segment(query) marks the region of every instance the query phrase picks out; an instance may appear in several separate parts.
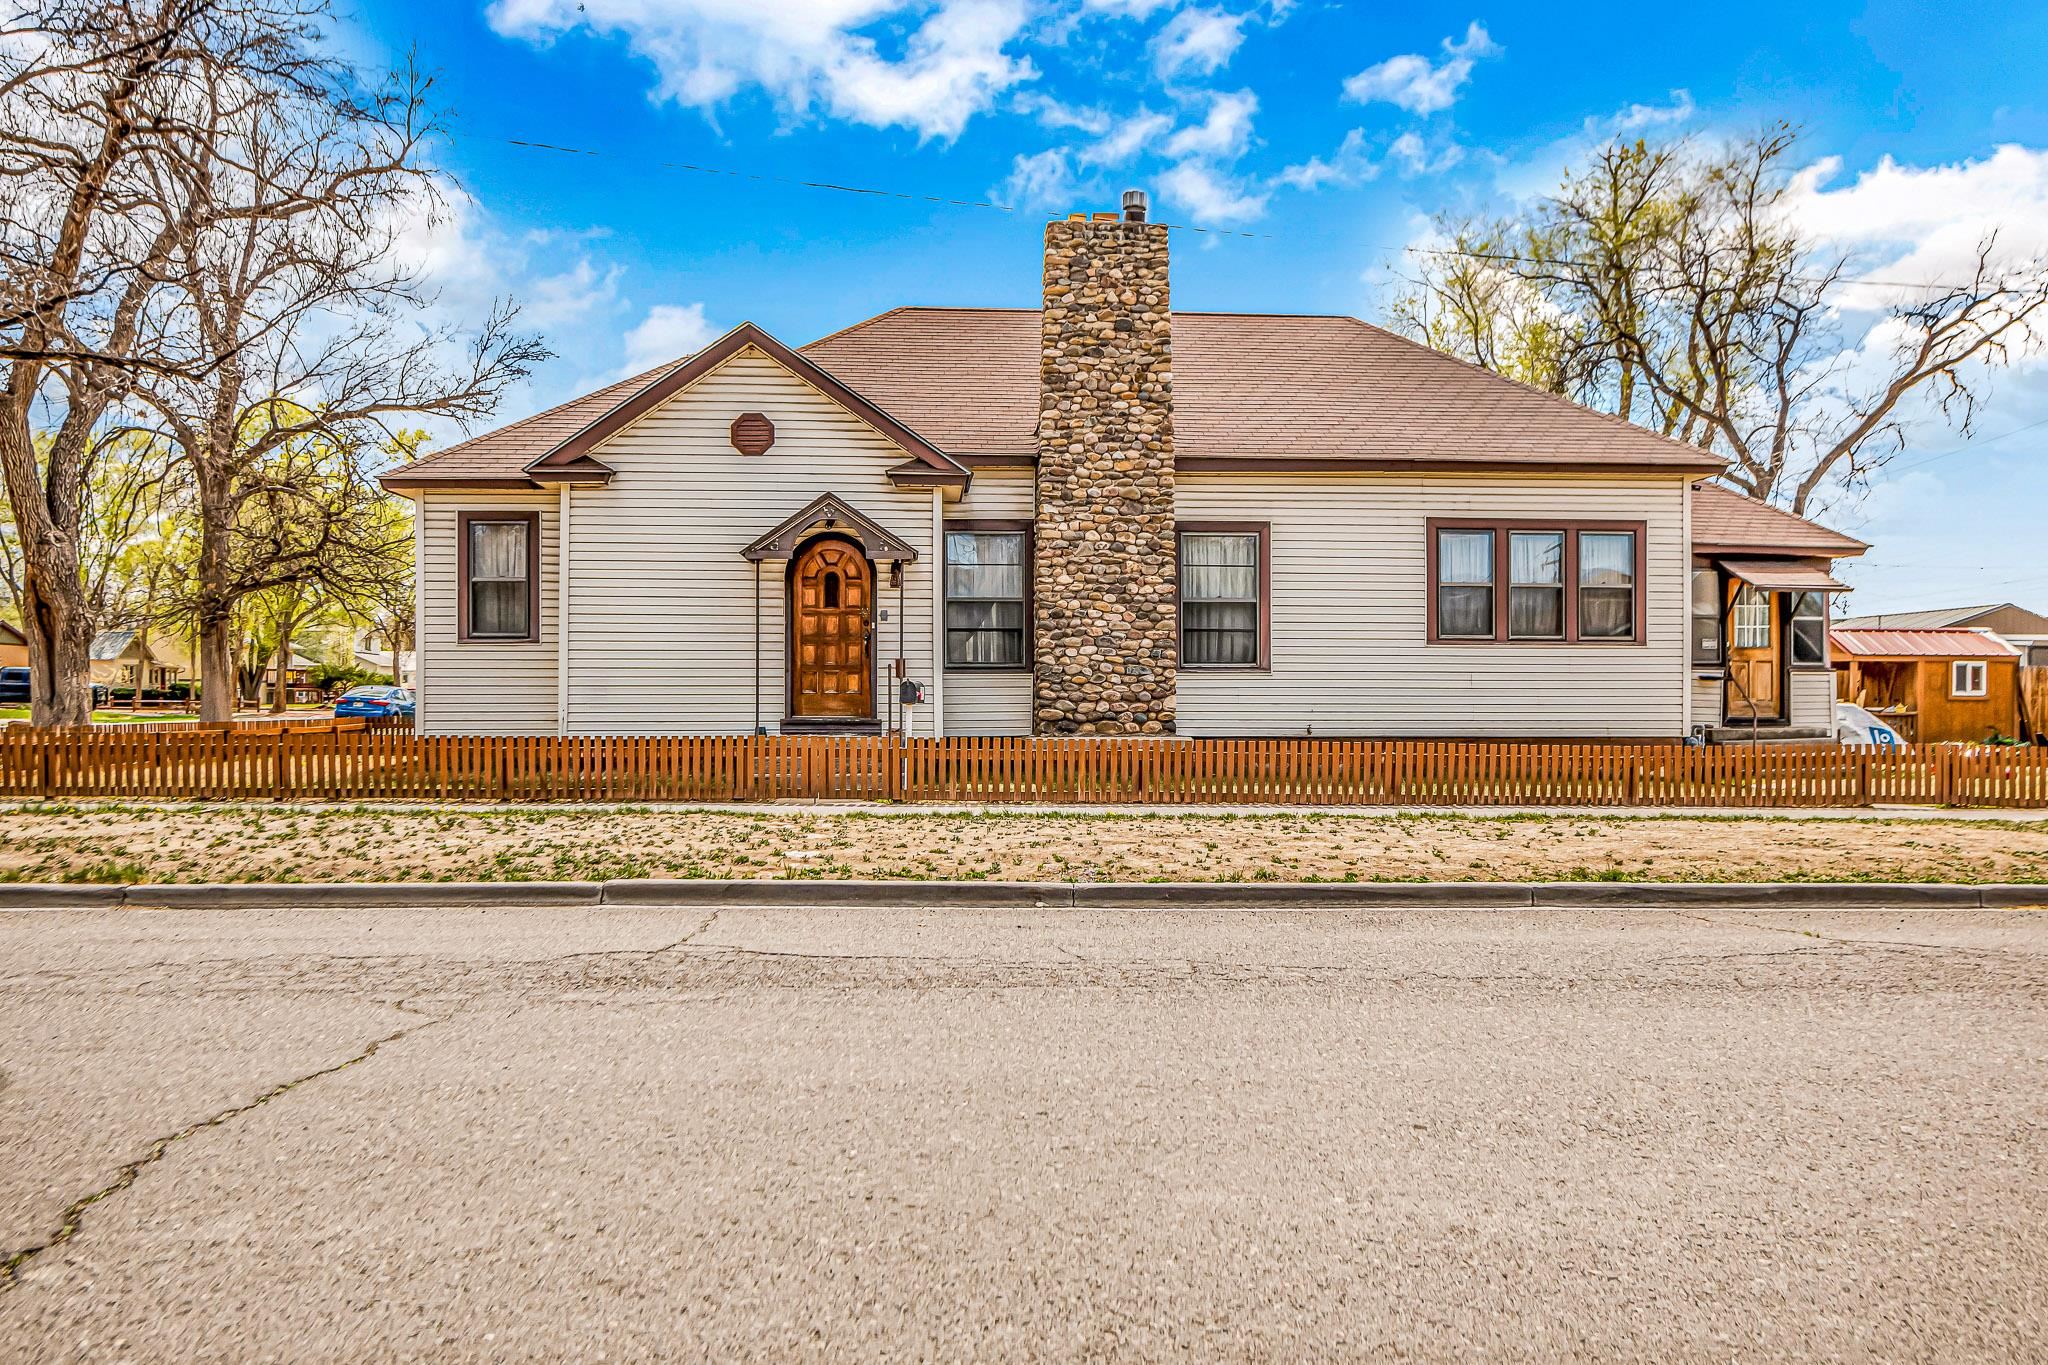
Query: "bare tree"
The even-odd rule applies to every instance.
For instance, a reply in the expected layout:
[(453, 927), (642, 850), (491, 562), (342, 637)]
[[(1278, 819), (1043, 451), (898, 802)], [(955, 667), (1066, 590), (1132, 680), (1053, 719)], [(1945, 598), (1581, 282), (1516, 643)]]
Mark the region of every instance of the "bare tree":
[(181, 160), (196, 92), (223, 86), (292, 88), (320, 78), (311, 30), (324, 13), (324, 0), (13, 0), (0, 24), (0, 374), (0, 467), (18, 539), (22, 612), (34, 677), (32, 713), (37, 725), (80, 723), (89, 715), (89, 642), (95, 624), (80, 576), (82, 502), (101, 425), (131, 393), (136, 377), (162, 364), (149, 308), (164, 282), (167, 255), (197, 206), (164, 196), (167, 178)]
[[(1971, 430), (1984, 372), (2039, 344), (2048, 308), (2048, 274), (2040, 262), (2001, 260), (1994, 235), (1980, 242), (1966, 278), (1906, 287), (1859, 282), (1848, 258), (1831, 254), (1797, 222), (1790, 197), (1795, 131), (1778, 126), (1721, 149), (1618, 141), (1603, 148), (1519, 218), (1442, 223), (1449, 247), (1422, 255), (1422, 268), (1391, 308), (1396, 324), (1431, 344), (1725, 456), (1733, 486), (1801, 512), (1825, 489), (1858, 493), (1901, 447), (1918, 398), (1930, 398), (1959, 430)], [(1845, 317), (1878, 322), (1853, 338), (1844, 334)]]
[[(232, 676), (233, 614), (242, 597), (289, 583), (317, 581), (339, 595), (359, 592), (362, 569), (388, 554), (372, 474), (404, 440), (386, 424), (395, 417), (440, 416), (464, 424), (493, 412), (501, 393), (548, 353), (538, 339), (513, 330), (514, 308), (497, 305), (467, 335), (426, 321), (432, 300), (398, 250), (407, 226), (431, 222), (441, 205), (439, 180), (425, 153), (434, 132), (427, 78), (408, 68), (372, 92), (341, 81), (316, 91), (277, 88), (258, 98), (219, 99), (193, 123), (179, 196), (210, 207), (178, 233), (167, 254), (160, 326), (170, 361), (137, 378), (138, 388), (189, 466), (201, 538), (192, 608), (204, 681)], [(210, 721), (231, 715), (231, 689), (207, 686), (201, 712)]]

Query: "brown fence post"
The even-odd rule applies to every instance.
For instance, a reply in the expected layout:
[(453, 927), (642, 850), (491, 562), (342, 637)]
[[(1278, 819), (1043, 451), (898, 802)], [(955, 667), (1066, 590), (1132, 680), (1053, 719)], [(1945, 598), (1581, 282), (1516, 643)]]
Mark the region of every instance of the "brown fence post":
[(1953, 805), (1955, 800), (1955, 775), (1954, 750), (1939, 745), (1935, 750), (1936, 762), (1936, 804), (1943, 806)]
[(38, 780), (37, 787), (38, 795), (46, 798), (51, 795), (53, 766), (51, 747), (48, 735), (38, 736)]
[(509, 801), (510, 784), (509, 771), (509, 742), (501, 738), (495, 745), (497, 800), (501, 803)]
[(1857, 756), (1857, 783), (1856, 792), (1858, 805), (1867, 807), (1873, 804), (1871, 763), (1871, 751), (1867, 748), (1859, 748)]
[(284, 801), (288, 790), (287, 771), (286, 738), (289, 727), (279, 727), (275, 733), (275, 741), (273, 747), (273, 800)]

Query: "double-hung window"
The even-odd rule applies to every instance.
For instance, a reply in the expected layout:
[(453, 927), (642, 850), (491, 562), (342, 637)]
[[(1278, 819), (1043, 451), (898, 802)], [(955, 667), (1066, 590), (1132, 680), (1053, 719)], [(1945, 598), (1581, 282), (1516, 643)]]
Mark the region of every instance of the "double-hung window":
[(948, 529), (945, 535), (945, 658), (948, 668), (1022, 669), (1029, 667), (1028, 638), (1030, 558), (1028, 532), (1022, 529)]
[(1444, 529), (1437, 532), (1437, 634), (1444, 639), (1496, 639), (1495, 602), (1496, 534), (1492, 529)]
[(1519, 640), (1563, 640), (1566, 633), (1564, 543), (1564, 531), (1518, 531), (1509, 533), (1509, 567), (1508, 637)]
[(1430, 639), (1435, 642), (1624, 643), (1639, 641), (1642, 629), (1643, 528), (1634, 525), (1462, 521), (1429, 523)]
[(1263, 525), (1197, 526), (1183, 526), (1179, 532), (1180, 662), (1183, 667), (1257, 669), (1268, 667), (1265, 598), (1268, 589), (1267, 530)]
[(1636, 634), (1637, 570), (1637, 531), (1581, 531), (1577, 533), (1578, 557), (1578, 637), (1587, 640), (1630, 640)]
[(536, 513), (476, 513), (460, 513), (461, 579), (461, 638), (474, 641), (518, 642), (538, 639), (538, 593), (539, 519)]

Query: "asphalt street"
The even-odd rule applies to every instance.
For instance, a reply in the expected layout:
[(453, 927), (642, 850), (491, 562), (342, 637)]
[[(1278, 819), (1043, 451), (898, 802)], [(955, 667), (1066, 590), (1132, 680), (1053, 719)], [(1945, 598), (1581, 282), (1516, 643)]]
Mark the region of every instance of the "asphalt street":
[(600, 909), (0, 912), (0, 1360), (422, 1360), (2041, 1360), (2048, 1354), (2048, 915), (2042, 912), (1201, 912)]

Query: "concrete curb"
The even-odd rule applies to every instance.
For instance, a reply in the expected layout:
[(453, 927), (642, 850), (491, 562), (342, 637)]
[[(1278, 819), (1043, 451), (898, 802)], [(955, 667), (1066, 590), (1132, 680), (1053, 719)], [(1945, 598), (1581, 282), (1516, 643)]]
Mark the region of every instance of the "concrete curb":
[[(252, 909), (275, 908), (325, 909), (361, 908), (556, 907), (595, 907), (599, 903), (604, 884), (592, 882), (514, 882), (510, 883), (333, 883), (149, 884), (128, 887), (121, 905), (129, 909)], [(9, 903), (4, 889), (0, 889), (0, 907)]]
[(12, 883), (0, 885), (0, 908), (18, 910), (111, 909), (121, 908), (125, 898), (126, 887), (115, 885), (54, 884)]
[(1055, 908), (1164, 911), (1398, 909), (1518, 909), (1911, 910), (2048, 909), (2048, 885), (1607, 883), (1149, 883), (1113, 884), (912, 881), (616, 880), (611, 882), (158, 884), (124, 886), (0, 883), (0, 911), (82, 909), (617, 908), (685, 907), (987, 909)]
[(603, 884), (601, 903), (609, 906), (837, 907), (990, 908), (1071, 907), (1075, 902), (1075, 886), (1065, 883), (938, 881), (918, 882), (791, 880), (645, 880), (614, 880)]

